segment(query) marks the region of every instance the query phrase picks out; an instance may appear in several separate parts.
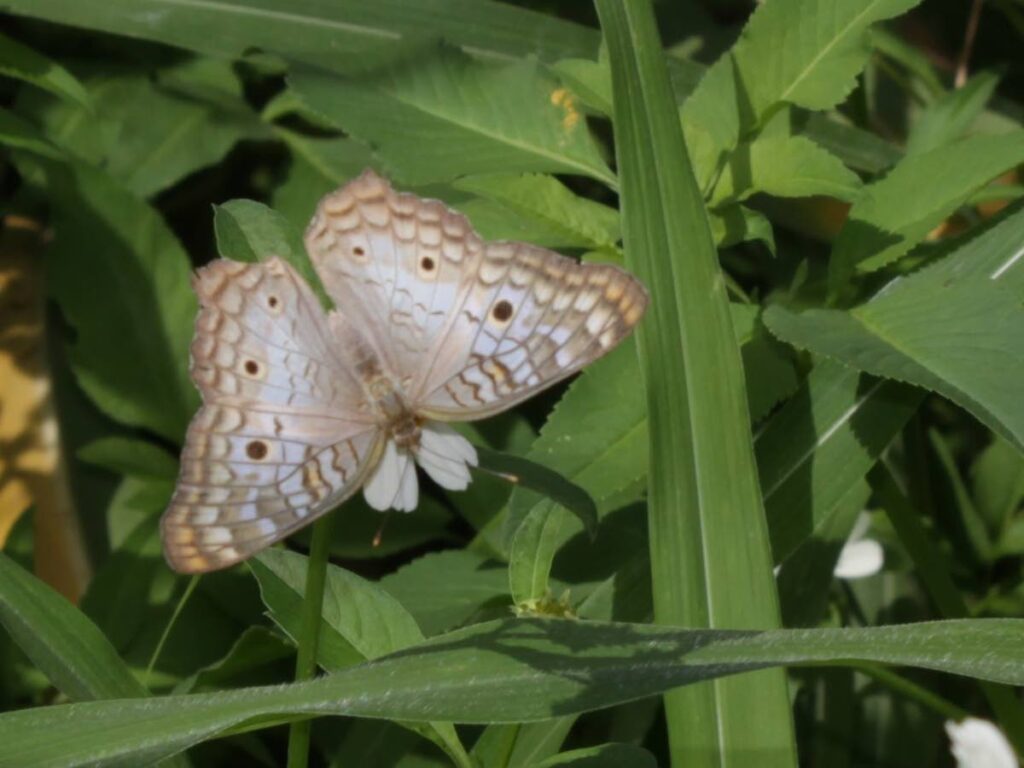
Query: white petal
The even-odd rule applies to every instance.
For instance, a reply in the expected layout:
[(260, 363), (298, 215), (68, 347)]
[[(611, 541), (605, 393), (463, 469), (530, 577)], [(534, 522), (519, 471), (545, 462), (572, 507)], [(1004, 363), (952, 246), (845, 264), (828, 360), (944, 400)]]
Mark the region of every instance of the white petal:
[(884, 562), (884, 552), (881, 546), (877, 541), (870, 539), (862, 539), (848, 542), (841, 550), (834, 572), (835, 577), (843, 579), (856, 579), (874, 575), (880, 571)]
[(1019, 764), (1011, 747), (1006, 738), (994, 724), (986, 720), (968, 717), (958, 724), (953, 721), (946, 721), (945, 728), (951, 740), (951, 751), (957, 762), (958, 768), (1019, 768)]
[(447, 425), (432, 422), (424, 425), (421, 434), (420, 445), (416, 452), (417, 461), (438, 485), (451, 490), (465, 490), (471, 480), (468, 466), (477, 466), (478, 460), (475, 448), (464, 438)]
[(401, 465), (397, 448), (393, 441), (388, 439), (383, 456), (378, 465), (363, 488), (364, 497), (369, 506), (379, 511), (387, 510), (391, 505), (399, 488), (401, 477)]
[(407, 452), (403, 451), (399, 455), (403, 466), (400, 483), (394, 499), (391, 505), (394, 509), (404, 512), (412, 512), (418, 505), (418, 483), (416, 475), (415, 463)]
[(417, 461), (430, 477), (441, 487), (451, 490), (465, 490), (469, 484), (471, 476), (466, 464), (461, 461), (455, 461), (445, 458), (439, 457), (434, 454), (420, 451), (417, 455)]

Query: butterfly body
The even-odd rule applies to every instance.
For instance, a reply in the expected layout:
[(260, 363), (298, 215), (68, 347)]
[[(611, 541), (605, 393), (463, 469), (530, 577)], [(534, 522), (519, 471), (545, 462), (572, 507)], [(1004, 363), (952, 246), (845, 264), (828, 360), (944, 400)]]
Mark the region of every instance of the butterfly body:
[(191, 372), (205, 402), (187, 431), (178, 486), (161, 524), (168, 563), (181, 572), (199, 572), (229, 566), (299, 529), (361, 488), (372, 508), (412, 511), (418, 500), (417, 464), (444, 489), (463, 490), (477, 461), (474, 447), (444, 422), (476, 420), (506, 410), (606, 353), (625, 337), (643, 314), (648, 296), (640, 283), (616, 266), (579, 263), (550, 251), (519, 243), (484, 243), (461, 215), (435, 201), (395, 192), (385, 180), (369, 171), (322, 201), (306, 233), (306, 250), (336, 309), (325, 314), (309, 286), (286, 261), (273, 257), (254, 265), (220, 259), (200, 269), (193, 284), (201, 303), (192, 350)]

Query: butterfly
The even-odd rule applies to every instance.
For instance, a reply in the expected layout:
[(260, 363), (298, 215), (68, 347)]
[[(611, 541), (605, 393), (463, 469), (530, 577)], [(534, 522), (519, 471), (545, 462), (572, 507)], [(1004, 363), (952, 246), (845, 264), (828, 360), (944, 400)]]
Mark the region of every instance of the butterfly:
[(378, 510), (412, 511), (418, 503), (417, 465), (443, 489), (465, 490), (477, 460), (476, 449), (447, 422), (477, 420), (505, 411), (609, 352), (628, 335), (645, 313), (648, 297), (643, 284), (622, 269), (607, 264), (582, 264), (549, 250), (516, 242), (483, 242), (465, 217), (439, 202), (395, 191), (383, 177), (369, 170), (321, 200), (304, 237), (313, 268), (336, 308), (326, 313), (310, 286), (288, 262), (276, 256), (255, 264), (219, 259), (199, 269), (192, 282), (200, 304), (191, 351), (190, 374), (204, 401), (187, 430), (175, 492), (160, 522), (165, 556), (171, 568), (184, 573), (207, 572), (238, 563), (303, 527), (361, 489), (368, 504)]

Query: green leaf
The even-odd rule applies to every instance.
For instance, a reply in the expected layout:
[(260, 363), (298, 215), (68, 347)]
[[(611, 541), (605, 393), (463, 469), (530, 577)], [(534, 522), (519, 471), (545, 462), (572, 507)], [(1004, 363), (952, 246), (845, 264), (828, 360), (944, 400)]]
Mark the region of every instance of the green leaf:
[(963, 86), (949, 91), (924, 111), (913, 124), (906, 145), (906, 154), (921, 154), (945, 145), (962, 136), (985, 107), (998, 86), (999, 76), (992, 72), (982, 72), (973, 76)]
[[(636, 498), (647, 470), (647, 449), (646, 410), (641, 391), (636, 386), (635, 345), (627, 343), (589, 368), (572, 385), (556, 407), (527, 455), (528, 460), (550, 467), (586, 490), (597, 502), (599, 513), (605, 513), (621, 504), (624, 492)], [(525, 488), (516, 488), (511, 497), (504, 529), (505, 544), (511, 549), (509, 577), (512, 595), (517, 603), (546, 598), (551, 561), (555, 552), (581, 528), (578, 522), (565, 520), (566, 515), (555, 503)]]
[(989, 446), (979, 455), (971, 468), (974, 502), (979, 511), (984, 517), (993, 532), (1004, 529), (1024, 502), (1024, 457), (1006, 440), (996, 435)]
[(615, 209), (576, 195), (554, 177), (540, 174), (495, 174), (484, 176), (474, 176), (461, 179), (454, 184), (455, 188), (489, 199), (511, 210), (529, 221), (536, 221), (542, 228), (560, 234), (558, 246), (613, 251), (617, 250), (616, 244), (620, 237), (618, 213)]
[(467, 623), (485, 606), (491, 604), (504, 612), (511, 608), (508, 598), (508, 575), (505, 566), (464, 549), (430, 553), (415, 560), (383, 578), (379, 584), (400, 602), (410, 613), (428, 637)]
[(1024, 682), (1024, 649), (1019, 641), (1024, 621), (993, 619), (933, 622), (876, 628), (755, 631), (695, 630), (661, 626), (542, 620), (510, 620), (483, 624), (443, 636), (379, 660), (305, 683), (143, 700), (114, 700), (26, 709), (0, 715), (0, 739), (9, 762), (22, 768), (47, 765), (148, 764), (245, 723), (250, 727), (271, 723), (271, 718), (297, 714), (336, 714), (425, 722), (441, 719), (480, 723), (498, 720), (527, 721), (601, 708), (715, 677), (780, 664), (846, 664), (863, 661), (914, 666), (1019, 685)]
[(308, 104), (351, 135), (372, 145), (394, 176), (411, 185), (447, 181), (465, 174), (503, 172), (560, 172), (587, 175), (614, 187), (615, 179), (601, 157), (585, 122), (569, 95), (535, 63), (524, 62), (498, 66), (476, 62), (457, 50), (444, 47), (423, 49), (403, 61), (356, 79), (334, 77), (310, 69), (296, 69), (289, 82)]
[[(716, 627), (774, 627), (780, 620), (762, 499), (758, 484), (741, 361), (723, 279), (701, 195), (684, 142), (650, 3), (597, 0), (596, 5), (609, 50), (615, 107), (614, 124), (626, 265), (644, 281), (651, 293), (650, 311), (637, 333), (642, 383), (648, 400), (650, 463), (647, 500), (655, 622)], [(767, 767), (796, 765), (786, 680), (780, 672), (769, 672), (678, 691), (665, 697), (670, 753), (675, 764), (718, 765), (717, 754), (757, 749)]]
[(72, 699), (125, 698), (144, 696), (147, 692), (134, 678), (104, 634), (81, 612), (48, 586), (17, 565), (4, 554), (0, 552), (0, 621), (11, 638), (56, 687)]
[[(412, 616), (384, 589), (336, 566), (328, 565), (322, 607), (321, 635), (316, 660), (324, 669), (335, 672), (367, 659), (373, 659), (412, 646), (423, 640), (423, 635)], [(307, 557), (276, 548), (258, 554), (250, 564), (260, 583), (261, 593), (274, 621), (292, 638), (298, 637), (302, 601), (305, 590)], [(425, 726), (413, 726), (416, 730), (453, 756), (459, 765), (469, 761), (451, 723), (435, 722)]]
[(157, 212), (102, 172), (78, 163), (47, 166), (48, 186), (53, 207), (54, 242), (47, 259), (48, 286), (77, 335), (70, 349), (73, 368), (83, 389), (104, 412), (124, 424), (145, 427), (174, 442), (180, 442), (199, 399), (188, 375), (188, 351), (197, 304), (189, 285), (190, 264), (187, 255)]
[(789, 627), (816, 626), (826, 610), (829, 592), (833, 582), (833, 573), (841, 551), (849, 538), (858, 517), (863, 511), (870, 495), (870, 486), (862, 479), (857, 481), (829, 512), (815, 529), (782, 564), (776, 577), (785, 625)]
[(798, 314), (776, 304), (765, 312), (765, 323), (778, 337), (802, 349), (838, 359), (869, 373), (907, 382), (938, 392), (972, 413), (985, 424), (1024, 451), (1024, 411), (1019, 406), (1019, 384), (1024, 376), (1024, 310), (1020, 302), (1024, 291), (1024, 266), (1019, 245), (1024, 241), (1024, 211), (1019, 210), (977, 236), (948, 257), (890, 285), (867, 303), (848, 311), (811, 309)]
[(598, 512), (593, 498), (581, 487), (546, 465), (509, 454), (505, 454), (479, 445), (476, 448), (480, 461), (479, 468), (485, 471), (506, 476), (512, 479), (517, 486), (542, 495), (576, 515), (591, 536), (595, 535), (598, 522)]
[(25, 150), (35, 155), (54, 160), (64, 160), (64, 153), (45, 138), (41, 130), (18, 115), (6, 109), (0, 108), (0, 145), (15, 149)]
[(865, 65), (869, 53), (866, 38), (870, 25), (896, 16), (916, 6), (920, 0), (774, 0), (758, 7), (746, 25), (740, 39), (731, 52), (752, 115), (760, 121), (775, 106), (784, 102), (815, 110), (827, 109), (841, 102), (854, 87), (856, 77)]
[(641, 747), (625, 744), (605, 744), (597, 746), (579, 749), (559, 754), (537, 763), (537, 768), (555, 768), (559, 766), (572, 766), (579, 768), (657, 768), (657, 762), (653, 754)]
[(756, 193), (761, 192), (780, 197), (802, 197), (825, 195), (848, 201), (856, 197), (860, 189), (859, 177), (844, 166), (840, 160), (810, 140), (801, 136), (779, 137), (774, 136), (759, 138), (750, 143), (741, 144), (730, 157), (712, 194), (711, 203), (715, 205), (743, 200)]
[(326, 5), (316, 0), (269, 0), (257, 6), (243, 0), (228, 0), (200, 5), (184, 0), (171, 0), (156, 14), (146, 13), (136, 0), (112, 0), (92, 9), (62, 0), (12, 0), (4, 6), (8, 13), (24, 15), (62, 24), (159, 42), (224, 58), (238, 58), (253, 50), (271, 51), (301, 61), (343, 71), (364, 69), (366, 58), (382, 48), (395, 48), (405, 38), (443, 39), (484, 56), (501, 60), (535, 53), (545, 60), (558, 56), (588, 56), (596, 54), (600, 36), (593, 29), (538, 12), (486, 0), (390, 0), (368, 4), (360, 0), (334, 0)]
[(373, 165), (371, 150), (360, 142), (345, 138), (313, 138), (276, 126), (275, 133), (290, 149), (292, 158), (286, 179), (274, 189), (272, 207), (286, 217), (296, 231), (303, 231), (313, 214), (317, 204), (323, 196), (346, 183)]
[(497, 724), (488, 726), (474, 744), (472, 755), (480, 764), (481, 768), (530, 768), (540, 761), (556, 754), (577, 718), (572, 716), (549, 719), (538, 723), (514, 724)]
[(871, 24), (893, 17), (917, 4), (918, 0), (777, 0), (759, 5), (732, 49), (709, 68), (695, 91), (682, 107), (681, 116), (700, 188), (706, 189), (720, 163), (742, 139), (764, 124), (776, 109), (788, 103), (814, 110), (828, 109), (843, 101), (855, 84), (855, 78), (867, 60), (866, 34)]
[(212, 689), (236, 686), (243, 675), (247, 684), (256, 684), (274, 681), (269, 675), (263, 675), (264, 680), (253, 680), (253, 672), (293, 657), (295, 652), (293, 646), (276, 632), (261, 626), (247, 627), (223, 658), (201, 669), (175, 687), (174, 693), (187, 693), (208, 688)]
[(835, 362), (825, 361), (813, 369), (799, 392), (763, 425), (755, 439), (761, 487), (764, 494), (773, 554), (776, 563), (781, 563), (811, 537), (822, 537), (833, 516), (843, 508), (848, 497), (919, 405), (923, 393), (899, 383), (874, 379)]
[(875, 134), (838, 120), (835, 115), (819, 113), (808, 113), (799, 116), (797, 121), (800, 132), (840, 159), (848, 167), (871, 174), (877, 174), (889, 168), (902, 158), (903, 153), (899, 148)]
[(0, 74), (27, 82), (86, 109), (90, 109), (89, 96), (80, 82), (63, 67), (20, 42), (0, 33)]
[(709, 213), (712, 232), (716, 245), (722, 249), (742, 242), (762, 241), (773, 257), (776, 253), (774, 235), (771, 222), (761, 213), (740, 205), (726, 205)]
[(324, 309), (331, 309), (333, 304), (325, 292), (308, 257), (300, 234), (283, 215), (258, 202), (247, 200), (233, 200), (215, 207), (214, 224), (218, 250), (222, 257), (247, 262), (258, 262), (273, 256), (278, 256), (293, 265), (318, 296)]
[(81, 460), (104, 468), (119, 474), (173, 480), (177, 477), (178, 465), (176, 458), (152, 442), (137, 439), (121, 437), (106, 437), (92, 441), (78, 450), (76, 455)]
[[(190, 62), (158, 72), (158, 76), (175, 84), (175, 88), (155, 81), (145, 74), (119, 74), (93, 78), (87, 82), (92, 109), (73, 103), (38, 98), (22, 100), (21, 110), (35, 117), (52, 142), (92, 165), (100, 166), (123, 186), (142, 197), (148, 197), (170, 186), (197, 170), (219, 162), (236, 143), (242, 139), (265, 137), (269, 133), (240, 96), (222, 89), (214, 95), (180, 92), (183, 87), (210, 79), (209, 73)], [(237, 81), (227, 62), (204, 63), (216, 67), (237, 86)]]
[(851, 209), (848, 220), (836, 239), (830, 264), (830, 286), (837, 291), (853, 272), (870, 272), (884, 267), (907, 252), (969, 198), (973, 193), (1006, 170), (1024, 162), (1024, 130), (1003, 135), (970, 137), (920, 154), (908, 156), (894, 167), (886, 177), (864, 188), (864, 192)]

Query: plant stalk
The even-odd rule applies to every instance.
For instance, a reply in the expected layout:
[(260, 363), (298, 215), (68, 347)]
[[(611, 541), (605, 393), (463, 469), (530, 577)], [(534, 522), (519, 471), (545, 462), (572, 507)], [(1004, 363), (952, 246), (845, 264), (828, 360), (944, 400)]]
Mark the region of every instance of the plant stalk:
[[(314, 677), (320, 634), (323, 597), (334, 516), (332, 512), (323, 516), (313, 524), (311, 546), (307, 568), (296, 664), (295, 681), (300, 682)], [(287, 768), (307, 768), (311, 734), (312, 718), (291, 723), (289, 734)]]

